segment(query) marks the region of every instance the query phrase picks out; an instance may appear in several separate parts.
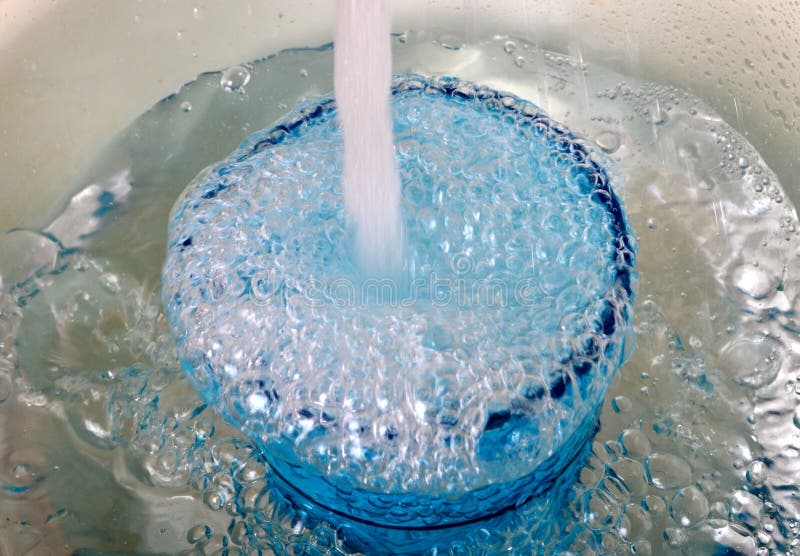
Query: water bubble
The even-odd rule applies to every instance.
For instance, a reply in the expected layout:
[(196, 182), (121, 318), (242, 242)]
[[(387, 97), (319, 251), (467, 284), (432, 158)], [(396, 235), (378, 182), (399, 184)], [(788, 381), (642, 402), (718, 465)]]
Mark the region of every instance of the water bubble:
[(595, 142), (604, 152), (611, 154), (617, 151), (621, 145), (622, 139), (619, 133), (611, 130), (604, 130), (595, 137)]
[(193, 108), (192, 103), (188, 101), (185, 101), (180, 104), (180, 109), (184, 112), (186, 113), (191, 112), (192, 108)]
[(703, 520), (708, 516), (709, 510), (709, 506), (708, 501), (703, 493), (696, 486), (691, 486), (677, 490), (670, 503), (669, 512), (672, 519), (684, 527), (689, 527)]
[(194, 544), (207, 540), (211, 537), (211, 528), (206, 524), (199, 524), (194, 526), (187, 531), (186, 539), (189, 543)]
[(222, 509), (225, 504), (225, 500), (223, 496), (218, 492), (213, 490), (209, 490), (204, 493), (203, 500), (207, 507), (211, 509), (216, 511)]
[(651, 451), (651, 444), (645, 433), (637, 429), (628, 429), (623, 431), (619, 440), (623, 447), (626, 455), (630, 457), (645, 457), (649, 455)]
[(776, 348), (776, 343), (765, 338), (746, 339), (740, 338), (734, 340), (722, 348), (719, 361), (722, 371), (740, 384), (755, 388), (759, 388), (771, 383), (778, 374), (782, 362), (782, 358)]
[(687, 540), (687, 536), (686, 532), (682, 529), (676, 528), (667, 528), (664, 532), (664, 539), (669, 547), (674, 548), (680, 548), (685, 544)]
[(229, 68), (224, 71), (220, 79), (220, 85), (224, 91), (231, 92), (244, 93), (244, 88), (249, 82), (251, 78), (250, 72), (246, 67), (236, 65)]
[(658, 222), (655, 218), (651, 217), (647, 219), (646, 224), (649, 229), (656, 229), (658, 226)]
[(680, 457), (670, 454), (662, 454), (658, 453), (650, 456), (646, 459), (646, 468), (648, 481), (659, 489), (670, 489), (688, 485), (692, 479), (692, 469), (690, 465)]
[(624, 485), (628, 492), (634, 495), (643, 495), (647, 490), (647, 485), (644, 467), (641, 462), (627, 457), (623, 457), (611, 463), (607, 466), (610, 475), (618, 478)]
[(777, 276), (772, 276), (765, 270), (750, 264), (743, 264), (736, 268), (732, 274), (731, 280), (735, 288), (744, 294), (756, 300), (760, 300), (769, 296), (776, 288), (779, 280)]
[(746, 479), (752, 486), (757, 487), (763, 485), (766, 481), (768, 477), (768, 470), (767, 466), (763, 461), (755, 460), (748, 467), (746, 473)]
[(12, 384), (11, 378), (9, 373), (4, 371), (0, 371), (0, 403), (4, 402), (8, 399), (11, 394), (13, 385)]
[(115, 274), (107, 272), (102, 274), (99, 278), (100, 284), (109, 292), (113, 294), (117, 294), (120, 290), (120, 286), (119, 277)]
[(630, 412), (633, 406), (632, 402), (627, 397), (620, 395), (613, 398), (612, 403), (612, 407), (616, 413), (625, 413)]
[(508, 54), (511, 54), (516, 50), (517, 46), (515, 42), (510, 40), (506, 42), (505, 43), (503, 47), (504, 51)]
[(464, 45), (463, 41), (461, 41), (458, 37), (451, 35), (443, 35), (438, 38), (437, 42), (444, 48), (450, 50), (460, 50)]
[(308, 69), (302, 68), (299, 71), (299, 75), (304, 78), (308, 77), (309, 75)]
[(519, 68), (521, 68), (524, 66), (526, 62), (525, 58), (521, 56), (517, 56), (514, 60), (514, 64)]
[(763, 516), (764, 504), (762, 500), (752, 493), (743, 490), (739, 490), (734, 493), (731, 499), (730, 506), (730, 510), (731, 516), (752, 529), (756, 529), (761, 522)]

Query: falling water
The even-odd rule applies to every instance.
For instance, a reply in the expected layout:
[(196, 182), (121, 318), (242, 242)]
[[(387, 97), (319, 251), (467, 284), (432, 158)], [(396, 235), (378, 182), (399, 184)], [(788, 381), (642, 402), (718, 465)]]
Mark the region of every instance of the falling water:
[(391, 79), (390, 9), (386, 0), (338, 0), (335, 42), (335, 91), (344, 139), (344, 166), (343, 185), (346, 208), (356, 233), (356, 252), (363, 271), (369, 275), (396, 276), (400, 269), (402, 249), (400, 215), (400, 181), (393, 153), (389, 98)]

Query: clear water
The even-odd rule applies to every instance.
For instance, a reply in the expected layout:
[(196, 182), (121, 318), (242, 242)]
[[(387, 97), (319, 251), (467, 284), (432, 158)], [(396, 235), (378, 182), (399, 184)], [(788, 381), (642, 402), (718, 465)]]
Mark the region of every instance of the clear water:
[(307, 104), (274, 126), (251, 136), (225, 160), (202, 171), (181, 196), (170, 217), (162, 298), (181, 361), (202, 398), (262, 448), (272, 469), (321, 504), (374, 523), (418, 528), (457, 523), (497, 513), (552, 484), (594, 428), (597, 411), (629, 341), (635, 243), (612, 186), (621, 181), (610, 160), (521, 99), (453, 78), (427, 79), (413, 73), (394, 80), (392, 100), (397, 157), (403, 189), (403, 225), (407, 232), (405, 280), (375, 279), (357, 269), (347, 215), (346, 151), (342, 162), (343, 131), (338, 124), (338, 104), (329, 96)]
[[(395, 72), (449, 73), (530, 99), (567, 126), (598, 143), (616, 162), (627, 183), (621, 195), (639, 243), (635, 354), (611, 383), (598, 434), (574, 484), (547, 507), (530, 506), (440, 542), (439, 553), (480, 554), (549, 552), (562, 540), (576, 553), (709, 554), (793, 553), (796, 546), (799, 474), (797, 353), (797, 217), (774, 176), (744, 139), (687, 92), (639, 81), (504, 37), (471, 46), (423, 32), (395, 37)], [(7, 553), (99, 551), (146, 554), (221, 553), (332, 554), (352, 552), (323, 520), (293, 511), (271, 489), (247, 440), (204, 406), (181, 372), (159, 300), (160, 271), (165, 252), (167, 214), (175, 198), (201, 168), (228, 155), (245, 136), (273, 122), (302, 100), (332, 91), (332, 51), (323, 49), (290, 51), (221, 73), (206, 74), (138, 119), (89, 166), (72, 202), (45, 231), (16, 230), (2, 238), (3, 293), (0, 302), (0, 414), (2, 418), (2, 548)], [(557, 531), (538, 531), (536, 518), (545, 512), (557, 513), (563, 526)]]

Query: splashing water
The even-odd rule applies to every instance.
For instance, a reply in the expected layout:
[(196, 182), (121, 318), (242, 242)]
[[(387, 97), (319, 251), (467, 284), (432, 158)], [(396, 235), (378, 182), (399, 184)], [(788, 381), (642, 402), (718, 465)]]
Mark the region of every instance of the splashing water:
[(367, 275), (399, 278), (402, 262), (402, 234), (400, 216), (400, 180), (393, 153), (391, 120), (389, 106), (391, 75), (390, 7), (387, 0), (337, 0), (334, 75), (338, 114), (344, 137), (344, 191), (345, 205), (356, 231), (356, 251), (362, 269)]
[[(449, 539), (417, 538), (417, 547), (439, 546), (438, 554), (551, 554), (560, 541), (574, 554), (797, 554), (799, 527), (800, 388), (797, 371), (800, 343), (797, 214), (779, 181), (748, 142), (700, 100), (685, 91), (632, 78), (506, 36), (472, 44), (422, 31), (395, 36), (396, 70), (431, 75), (443, 70), (529, 99), (609, 153), (625, 178), (624, 205), (640, 245), (637, 266), (641, 277), (635, 320), (636, 353), (611, 384), (596, 438), (576, 472), (578, 480), (547, 508), (526, 505), (496, 521), (460, 530)], [(333, 90), (333, 50), (328, 47), (282, 53), (236, 69), (239, 86), (220, 72), (206, 74), (138, 119), (101, 153), (76, 186), (73, 202), (44, 230), (16, 230), (0, 239), (4, 288), (0, 293), (0, 417), (3, 421), (0, 532), (9, 552), (182, 554), (253, 553), (337, 555), (357, 553), (345, 530), (333, 528), (323, 515), (311, 518), (282, 501), (251, 443), (201, 402), (182, 372), (166, 325), (158, 289), (165, 242), (164, 224), (173, 201), (200, 169), (226, 156), (249, 134), (274, 123), (298, 103)], [(559, 527), (543, 532), (538, 525), (543, 514), (558, 516)]]

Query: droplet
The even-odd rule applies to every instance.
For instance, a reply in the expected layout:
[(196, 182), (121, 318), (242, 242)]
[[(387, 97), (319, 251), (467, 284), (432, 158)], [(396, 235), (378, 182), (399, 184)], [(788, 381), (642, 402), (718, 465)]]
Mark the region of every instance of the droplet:
[(504, 50), (507, 54), (511, 54), (516, 50), (517, 46), (515, 42), (510, 40), (505, 43), (503, 48)]
[(244, 87), (250, 82), (251, 75), (248, 69), (242, 66), (237, 65), (229, 68), (224, 71), (220, 79), (220, 86), (227, 92), (231, 92), (244, 93)]
[(190, 101), (185, 101), (181, 103), (180, 108), (183, 112), (187, 113), (191, 111), (193, 107)]
[(515, 66), (519, 67), (517, 68), (521, 68), (525, 65), (526, 61), (525, 58), (521, 56), (517, 56), (514, 61)]
[(658, 226), (658, 222), (655, 218), (651, 217), (647, 219), (646, 224), (649, 229), (656, 229)]
[(307, 69), (303, 68), (302, 67), (299, 71), (299, 75), (304, 78), (307, 77), (308, 77), (309, 73)]
[(622, 140), (619, 134), (610, 130), (605, 130), (598, 134), (595, 139), (595, 143), (605, 152), (611, 154), (615, 152), (620, 148)]
[(709, 510), (709, 506), (708, 501), (703, 493), (696, 486), (690, 486), (677, 491), (670, 502), (670, 515), (674, 521), (685, 527), (689, 527), (703, 520), (708, 516)]

